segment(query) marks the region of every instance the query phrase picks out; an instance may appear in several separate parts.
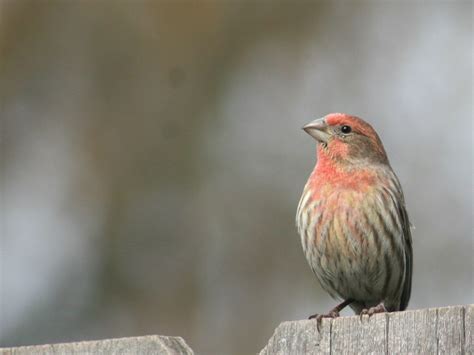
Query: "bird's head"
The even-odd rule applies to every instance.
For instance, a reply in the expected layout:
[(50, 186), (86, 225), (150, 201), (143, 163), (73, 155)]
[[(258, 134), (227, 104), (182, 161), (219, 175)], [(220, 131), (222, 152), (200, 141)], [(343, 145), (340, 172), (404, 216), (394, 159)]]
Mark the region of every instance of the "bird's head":
[(363, 120), (357, 117), (341, 113), (332, 113), (308, 123), (303, 128), (306, 132), (318, 141), (318, 160), (327, 159), (333, 162), (347, 166), (362, 166), (373, 163), (384, 164), (388, 164), (388, 160), (384, 148), (380, 139), (372, 126)]

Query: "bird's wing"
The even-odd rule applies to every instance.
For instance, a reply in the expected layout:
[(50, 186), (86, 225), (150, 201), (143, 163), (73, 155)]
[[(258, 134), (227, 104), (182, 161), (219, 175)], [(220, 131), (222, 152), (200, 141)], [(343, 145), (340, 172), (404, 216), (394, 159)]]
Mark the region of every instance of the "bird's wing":
[(399, 217), (401, 218), (403, 238), (404, 238), (405, 266), (405, 278), (401, 295), (399, 310), (402, 311), (406, 309), (410, 300), (413, 268), (413, 252), (412, 245), (411, 226), (405, 204), (404, 194), (400, 183), (394, 172), (392, 172), (395, 184), (395, 191), (396, 189), (399, 198), (393, 199), (397, 206)]
[(409, 219), (404, 203), (399, 207), (399, 212), (402, 219), (403, 227), (403, 231), (405, 243), (405, 280), (401, 297), (400, 302), (400, 311), (406, 310), (410, 297), (411, 293), (411, 289), (413, 266), (413, 260), (412, 239)]

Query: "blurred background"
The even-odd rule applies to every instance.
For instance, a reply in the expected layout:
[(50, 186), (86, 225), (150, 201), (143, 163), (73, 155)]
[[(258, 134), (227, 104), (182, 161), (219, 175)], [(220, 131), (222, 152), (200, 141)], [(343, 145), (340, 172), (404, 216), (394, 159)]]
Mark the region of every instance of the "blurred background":
[(326, 311), (336, 303), (319, 286), (306, 263), (294, 224), (296, 208), (303, 186), (315, 162), (315, 141), (301, 130), (302, 124), (331, 112), (346, 112), (364, 117), (377, 129), (404, 188), (414, 230), (415, 269), (410, 309), (472, 303), (474, 298), (473, 271), (472, 1), (416, 2), (204, 1), (0, 1), (1, 181), (1, 283), (0, 346), (10, 346), (151, 334), (180, 335), (199, 354), (249, 354), (261, 350), (279, 322), (305, 318), (312, 313)]

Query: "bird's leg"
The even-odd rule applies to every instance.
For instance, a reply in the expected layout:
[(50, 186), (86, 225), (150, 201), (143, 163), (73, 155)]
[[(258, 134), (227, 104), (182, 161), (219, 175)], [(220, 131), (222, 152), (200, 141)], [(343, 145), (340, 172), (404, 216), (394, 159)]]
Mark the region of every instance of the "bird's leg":
[(332, 309), (326, 314), (316, 314), (312, 315), (307, 319), (316, 319), (318, 332), (320, 331), (321, 324), (323, 318), (336, 318), (340, 316), (339, 312), (349, 305), (355, 301), (352, 299), (347, 299)]
[(383, 302), (382, 302), (376, 306), (372, 307), (371, 307), (368, 309), (363, 309), (360, 313), (360, 319), (362, 320), (363, 315), (368, 315), (369, 317), (369, 318), (374, 314), (379, 313), (383, 313), (387, 312), (387, 309), (385, 307)]

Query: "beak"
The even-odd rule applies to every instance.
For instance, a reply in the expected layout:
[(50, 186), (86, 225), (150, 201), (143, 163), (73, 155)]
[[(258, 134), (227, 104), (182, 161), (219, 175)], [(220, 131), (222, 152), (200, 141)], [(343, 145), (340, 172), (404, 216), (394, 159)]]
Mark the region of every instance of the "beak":
[(330, 135), (327, 130), (328, 126), (324, 118), (319, 118), (305, 125), (302, 129), (307, 133), (318, 141), (322, 143), (327, 143), (330, 137)]

